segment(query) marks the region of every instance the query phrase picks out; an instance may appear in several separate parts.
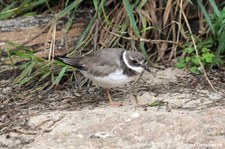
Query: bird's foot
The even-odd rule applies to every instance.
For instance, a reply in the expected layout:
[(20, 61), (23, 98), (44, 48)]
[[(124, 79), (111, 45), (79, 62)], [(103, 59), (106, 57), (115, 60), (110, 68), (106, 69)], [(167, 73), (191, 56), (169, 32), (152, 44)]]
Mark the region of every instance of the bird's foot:
[(111, 101), (111, 103), (110, 101), (108, 105), (112, 107), (117, 107), (122, 106), (121, 102), (117, 101)]

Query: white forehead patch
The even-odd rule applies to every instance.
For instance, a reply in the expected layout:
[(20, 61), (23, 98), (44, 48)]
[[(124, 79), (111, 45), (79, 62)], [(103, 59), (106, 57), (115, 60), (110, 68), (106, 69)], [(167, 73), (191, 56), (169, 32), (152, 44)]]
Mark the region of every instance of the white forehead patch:
[[(145, 68), (136, 66), (132, 66), (129, 64), (126, 54), (127, 56), (127, 52), (125, 50), (123, 53), (123, 60), (126, 66), (131, 69), (135, 71), (136, 72), (141, 73), (145, 70), (143, 69)], [(134, 59), (130, 57), (128, 57), (131, 59)]]

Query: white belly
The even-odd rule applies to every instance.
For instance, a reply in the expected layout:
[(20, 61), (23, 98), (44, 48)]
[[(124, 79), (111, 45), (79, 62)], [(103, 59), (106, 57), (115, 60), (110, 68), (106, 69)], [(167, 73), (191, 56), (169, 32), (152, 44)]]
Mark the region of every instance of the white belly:
[(125, 75), (124, 75), (122, 70), (116, 70), (116, 71), (107, 76), (102, 77), (92, 76), (94, 75), (89, 75), (85, 73), (83, 73), (86, 77), (93, 81), (93, 83), (101, 87), (106, 88), (112, 88), (124, 85), (129, 82), (136, 79), (136, 77), (128, 77)]

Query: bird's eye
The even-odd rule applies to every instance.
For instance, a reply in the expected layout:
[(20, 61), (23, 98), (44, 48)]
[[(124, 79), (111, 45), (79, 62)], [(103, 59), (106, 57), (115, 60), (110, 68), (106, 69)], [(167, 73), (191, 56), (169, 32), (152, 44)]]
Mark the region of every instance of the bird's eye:
[(136, 65), (138, 65), (138, 61), (134, 59), (134, 60), (131, 61)]

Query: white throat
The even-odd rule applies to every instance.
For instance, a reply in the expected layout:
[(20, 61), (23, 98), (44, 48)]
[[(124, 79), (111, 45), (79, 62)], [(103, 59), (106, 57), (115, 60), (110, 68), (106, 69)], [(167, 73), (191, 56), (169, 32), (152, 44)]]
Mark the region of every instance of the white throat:
[(144, 71), (144, 68), (135, 66), (131, 66), (128, 61), (127, 56), (128, 58), (127, 53), (127, 51), (124, 51), (122, 57), (124, 62), (126, 66), (136, 72), (141, 73)]

